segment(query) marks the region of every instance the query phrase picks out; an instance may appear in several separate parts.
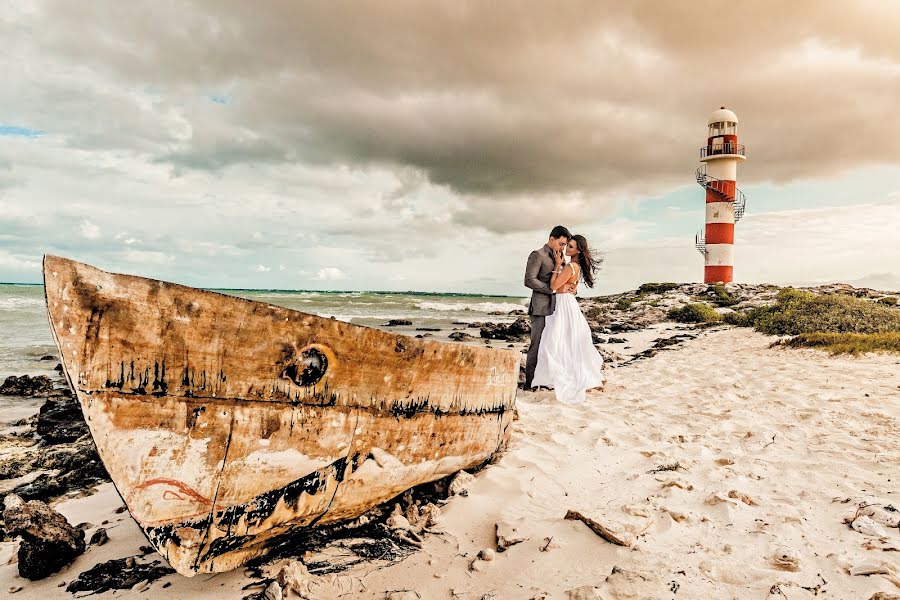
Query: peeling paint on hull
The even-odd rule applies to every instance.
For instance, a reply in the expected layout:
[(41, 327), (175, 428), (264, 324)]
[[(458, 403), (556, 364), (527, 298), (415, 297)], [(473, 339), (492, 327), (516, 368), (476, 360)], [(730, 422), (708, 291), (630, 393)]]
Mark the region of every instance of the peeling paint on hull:
[(66, 374), (80, 402), (100, 455), (129, 510), (159, 552), (183, 575), (228, 571), (259, 555), (282, 534), (308, 527), (352, 518), (414, 486), (481, 463), (498, 450), (507, 435), (515, 399), (519, 357), (513, 352), (418, 340), (249, 300), (133, 276), (113, 274), (63, 258), (48, 256), (44, 258), (44, 278), (50, 322)]

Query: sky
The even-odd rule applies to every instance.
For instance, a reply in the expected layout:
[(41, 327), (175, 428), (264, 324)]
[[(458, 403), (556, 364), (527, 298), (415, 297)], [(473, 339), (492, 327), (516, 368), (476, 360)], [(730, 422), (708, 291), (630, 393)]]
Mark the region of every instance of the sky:
[(182, 2), (13, 0), (0, 13), (0, 256), (0, 282), (39, 282), (41, 255), (59, 254), (105, 268), (203, 287), (443, 291), (522, 295), (525, 260), (557, 223), (585, 235), (604, 260), (593, 295), (626, 290), (648, 281), (703, 281), (703, 259), (692, 244), (704, 221), (704, 191), (693, 179), (710, 112), (724, 104), (736, 112), (748, 159), (738, 167), (738, 185), (748, 198), (747, 212), (736, 228), (735, 281), (803, 285), (837, 281), (900, 290), (900, 35), (900, 2), (853, 0), (775, 2), (463, 1), (248, 2), (236, 0)]

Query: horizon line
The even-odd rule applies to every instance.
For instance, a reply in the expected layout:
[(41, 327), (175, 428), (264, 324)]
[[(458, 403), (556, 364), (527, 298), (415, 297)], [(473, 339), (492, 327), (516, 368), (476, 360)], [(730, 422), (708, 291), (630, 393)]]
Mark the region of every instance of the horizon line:
[[(302, 289), (276, 288), (250, 288), (228, 287), (201, 287), (171, 282), (165, 282), (208, 291), (237, 291), (270, 292), (329, 293), (357, 293), (423, 295), (450, 296), (473, 296), (504, 298), (521, 298), (527, 296), (527, 292), (521, 295), (501, 294), (490, 294), (471, 292), (433, 292), (410, 290), (374, 290)], [(0, 285), (37, 286), (43, 286), (43, 283), (0, 281)]]

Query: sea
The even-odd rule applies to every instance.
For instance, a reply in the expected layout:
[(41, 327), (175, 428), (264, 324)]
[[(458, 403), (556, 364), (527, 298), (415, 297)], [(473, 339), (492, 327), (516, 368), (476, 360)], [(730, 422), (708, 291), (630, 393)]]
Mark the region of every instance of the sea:
[[(522, 297), (406, 292), (376, 292), (257, 290), (214, 290), (219, 292), (294, 309), (355, 324), (389, 330), (410, 335), (425, 335), (424, 329), (440, 329), (440, 332), (427, 332), (438, 340), (444, 338), (455, 329), (465, 328), (461, 323), (484, 322), (507, 322), (515, 319), (508, 313), (527, 308), (527, 299)], [(0, 284), (0, 382), (10, 375), (57, 375), (53, 370), (58, 360), (40, 360), (46, 356), (58, 357), (58, 351), (52, 339), (46, 311), (43, 285)], [(412, 321), (412, 327), (384, 327), (390, 319), (404, 319)]]

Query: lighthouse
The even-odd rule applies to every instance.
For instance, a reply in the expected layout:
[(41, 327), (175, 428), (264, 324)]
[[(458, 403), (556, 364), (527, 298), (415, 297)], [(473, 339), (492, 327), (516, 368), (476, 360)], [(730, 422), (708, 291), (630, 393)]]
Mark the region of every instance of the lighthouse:
[(736, 188), (736, 178), (737, 164), (746, 159), (744, 146), (738, 143), (737, 130), (738, 119), (735, 113), (723, 106), (711, 114), (708, 121), (708, 135), (706, 145), (700, 148), (700, 162), (705, 163), (696, 170), (696, 180), (705, 190), (705, 229), (695, 237), (695, 245), (705, 258), (704, 283), (727, 283), (733, 281), (734, 249), (734, 225), (744, 215), (746, 199), (741, 191)]

